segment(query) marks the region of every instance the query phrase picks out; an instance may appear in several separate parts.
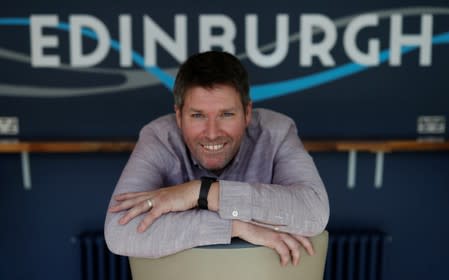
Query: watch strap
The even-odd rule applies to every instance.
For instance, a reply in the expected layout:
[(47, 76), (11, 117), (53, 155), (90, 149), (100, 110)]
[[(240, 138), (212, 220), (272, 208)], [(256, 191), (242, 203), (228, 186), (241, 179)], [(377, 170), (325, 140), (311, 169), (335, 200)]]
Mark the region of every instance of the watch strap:
[(213, 177), (204, 176), (202, 177), (201, 178), (201, 183), (199, 196), (198, 201), (198, 208), (201, 209), (208, 209), (208, 195), (210, 188), (212, 184), (213, 183), (217, 181), (217, 179)]

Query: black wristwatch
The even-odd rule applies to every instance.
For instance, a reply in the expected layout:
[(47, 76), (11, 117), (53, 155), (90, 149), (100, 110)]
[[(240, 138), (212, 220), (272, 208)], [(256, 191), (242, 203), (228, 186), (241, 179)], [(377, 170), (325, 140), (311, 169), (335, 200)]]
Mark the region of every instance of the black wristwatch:
[(201, 178), (201, 184), (199, 196), (198, 201), (198, 208), (203, 209), (208, 209), (208, 194), (212, 183), (217, 181), (217, 179), (213, 177), (204, 176), (202, 177)]

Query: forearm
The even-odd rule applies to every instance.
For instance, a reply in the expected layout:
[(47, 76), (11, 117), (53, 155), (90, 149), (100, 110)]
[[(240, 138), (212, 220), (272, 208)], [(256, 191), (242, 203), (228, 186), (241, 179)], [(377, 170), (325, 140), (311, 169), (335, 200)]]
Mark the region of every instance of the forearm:
[[(105, 229), (105, 234), (109, 249), (117, 254), (123, 255), (155, 258), (172, 254), (193, 247), (204, 245), (229, 243), (231, 236), (231, 221), (221, 219), (216, 212), (196, 209), (201, 181), (193, 180), (180, 185), (137, 194), (145, 199), (134, 206), (141, 212), (139, 216), (132, 215), (130, 210), (121, 206), (127, 204), (127, 193), (118, 197), (114, 196), (111, 202), (111, 206), (106, 218)], [(218, 182), (211, 184), (208, 196), (208, 205), (210, 210), (218, 211)], [(149, 209), (141, 209), (141, 202), (146, 206), (145, 197), (152, 200), (153, 208)], [(129, 200), (135, 200), (136, 194), (131, 192)], [(154, 213), (161, 213), (161, 216), (154, 217)], [(114, 203), (114, 199), (120, 200)]]
[(219, 210), (219, 196), (220, 190), (219, 192), (220, 187), (219, 186), (219, 182), (214, 182), (211, 186), (211, 187), (208, 194), (208, 209), (211, 211), (218, 212)]
[(157, 219), (144, 233), (136, 233), (136, 228), (142, 219), (142, 215), (132, 220), (127, 225), (119, 225), (118, 220), (121, 216), (120, 213), (108, 213), (105, 225), (105, 236), (107, 244), (110, 250), (115, 253), (121, 255), (140, 257), (156, 258), (176, 253), (183, 250), (203, 245), (220, 244), (226, 244), (230, 243), (231, 235), (231, 221), (222, 219), (214, 212), (202, 210), (190, 210), (182, 212), (175, 212), (166, 214)]
[(280, 231), (307, 236), (312, 236), (318, 234), (323, 231), (327, 223), (329, 215), (329, 209), (327, 195), (324, 188), (319, 187), (315, 188), (298, 185), (283, 186), (279, 185), (263, 184), (251, 184), (240, 182), (220, 181), (220, 206), (219, 215), (224, 219), (238, 219), (247, 222), (253, 223)]

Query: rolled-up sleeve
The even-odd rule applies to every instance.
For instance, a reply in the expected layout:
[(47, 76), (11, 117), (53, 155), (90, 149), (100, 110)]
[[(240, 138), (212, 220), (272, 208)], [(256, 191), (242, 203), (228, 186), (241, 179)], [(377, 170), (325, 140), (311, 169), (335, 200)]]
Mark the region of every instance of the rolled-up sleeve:
[(219, 216), (225, 219), (238, 219), (285, 232), (307, 236), (317, 235), (325, 229), (329, 218), (329, 205), (327, 193), (312, 158), (307, 152), (297, 135), (296, 125), (292, 124), (274, 155), (273, 175), (271, 183), (250, 183), (220, 180)]

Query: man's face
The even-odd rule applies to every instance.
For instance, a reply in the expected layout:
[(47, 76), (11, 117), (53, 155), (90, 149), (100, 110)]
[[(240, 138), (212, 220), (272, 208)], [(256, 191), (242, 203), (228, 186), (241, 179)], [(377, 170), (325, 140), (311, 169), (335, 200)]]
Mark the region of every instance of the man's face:
[(205, 88), (197, 86), (191, 88), (187, 91), (185, 96), (184, 105), (182, 109), (175, 107), (177, 123), (182, 132), (183, 138), (193, 157), (205, 168), (209, 170), (219, 170), (224, 168), (234, 157), (238, 151), (245, 132), (245, 130), (251, 119), (252, 107), (251, 103), (247, 105), (246, 114), (243, 106), (239, 94), (233, 87), (226, 85), (215, 85), (211, 88)]

